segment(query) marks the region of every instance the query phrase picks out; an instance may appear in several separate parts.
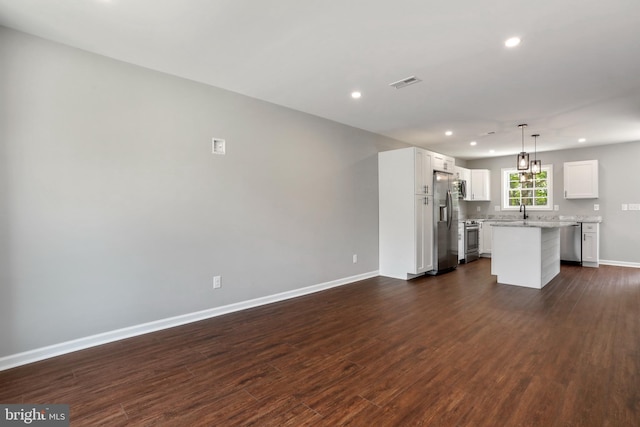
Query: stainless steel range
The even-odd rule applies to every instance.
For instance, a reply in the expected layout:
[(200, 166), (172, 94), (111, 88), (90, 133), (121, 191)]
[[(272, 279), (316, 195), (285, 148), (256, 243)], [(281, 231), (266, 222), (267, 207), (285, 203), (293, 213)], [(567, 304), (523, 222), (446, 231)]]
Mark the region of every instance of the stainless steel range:
[(479, 255), (479, 225), (477, 221), (473, 220), (465, 220), (464, 230), (465, 252), (465, 261), (466, 263), (474, 261), (478, 259)]

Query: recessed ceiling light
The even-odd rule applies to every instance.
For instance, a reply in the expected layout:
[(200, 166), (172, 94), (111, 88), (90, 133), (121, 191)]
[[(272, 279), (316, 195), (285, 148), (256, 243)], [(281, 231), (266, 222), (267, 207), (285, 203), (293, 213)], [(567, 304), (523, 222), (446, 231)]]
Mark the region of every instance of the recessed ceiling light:
[(472, 141), (471, 140), (470, 145), (473, 146), (477, 145), (477, 142), (476, 141)]
[(511, 48), (511, 47), (515, 47), (519, 45), (521, 41), (521, 39), (517, 37), (513, 37), (508, 39), (505, 41), (505, 46)]
[(586, 142), (586, 139), (585, 138), (581, 138), (577, 141), (580, 143), (582, 143)]
[(453, 133), (452, 131), (448, 130), (445, 132), (446, 137), (447, 136), (451, 136)]
[(361, 98), (362, 95), (361, 92), (357, 91), (355, 91), (351, 93), (351, 97), (355, 99), (357, 99)]
[(489, 153), (493, 154), (494, 152), (495, 154), (495, 150), (491, 149), (493, 150), (489, 150)]

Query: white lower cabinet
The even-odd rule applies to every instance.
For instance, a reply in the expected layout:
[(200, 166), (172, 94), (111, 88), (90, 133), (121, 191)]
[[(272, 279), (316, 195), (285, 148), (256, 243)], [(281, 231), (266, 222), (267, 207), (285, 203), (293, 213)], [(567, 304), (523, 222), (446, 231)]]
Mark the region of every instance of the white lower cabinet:
[(582, 223), (582, 265), (588, 267), (599, 267), (599, 223)]
[(433, 242), (432, 238), (433, 234), (433, 219), (432, 196), (417, 195), (414, 200), (415, 216), (415, 229), (416, 233), (415, 238), (415, 269), (407, 273), (416, 274), (423, 273), (433, 269), (433, 256), (432, 254)]
[(491, 225), (495, 221), (480, 221), (479, 242), (479, 254), (481, 255), (490, 256), (492, 251), (492, 229)]

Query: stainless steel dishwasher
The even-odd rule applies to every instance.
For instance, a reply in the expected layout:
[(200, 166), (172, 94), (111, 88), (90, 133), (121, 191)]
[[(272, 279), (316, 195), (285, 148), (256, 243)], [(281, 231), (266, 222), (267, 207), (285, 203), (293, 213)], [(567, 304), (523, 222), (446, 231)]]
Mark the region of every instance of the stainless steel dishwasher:
[(582, 224), (579, 223), (573, 226), (563, 227), (560, 228), (560, 258), (562, 262), (577, 264), (582, 265)]

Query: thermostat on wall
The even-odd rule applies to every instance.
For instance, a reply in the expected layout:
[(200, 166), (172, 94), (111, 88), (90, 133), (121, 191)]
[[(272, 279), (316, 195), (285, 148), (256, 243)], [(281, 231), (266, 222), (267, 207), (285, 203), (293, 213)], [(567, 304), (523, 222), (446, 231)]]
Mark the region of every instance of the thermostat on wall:
[(212, 141), (212, 153), (215, 154), (219, 154), (224, 155), (225, 153), (225, 140), (223, 139), (213, 138)]

